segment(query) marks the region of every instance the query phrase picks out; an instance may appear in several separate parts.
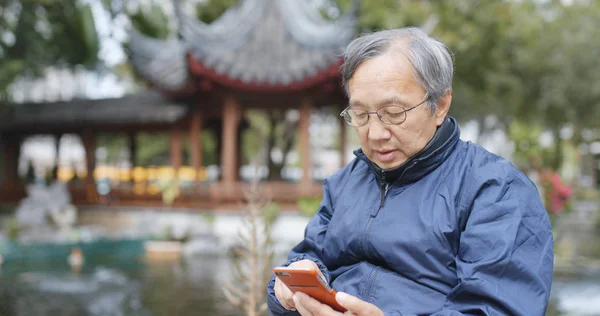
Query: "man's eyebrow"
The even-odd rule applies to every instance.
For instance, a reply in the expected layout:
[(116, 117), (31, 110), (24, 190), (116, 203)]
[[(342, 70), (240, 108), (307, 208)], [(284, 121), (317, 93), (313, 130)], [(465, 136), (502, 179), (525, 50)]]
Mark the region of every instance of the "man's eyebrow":
[[(407, 105), (407, 103), (399, 97), (397, 96), (393, 96), (382, 100), (380, 100), (375, 103), (376, 107), (378, 107), (386, 105)], [(351, 107), (367, 107), (364, 103), (358, 100), (350, 100), (349, 105)]]
[(386, 105), (392, 105), (390, 104), (399, 105), (404, 105), (407, 103), (399, 97), (397, 96), (393, 96), (380, 101), (376, 104), (379, 106)]

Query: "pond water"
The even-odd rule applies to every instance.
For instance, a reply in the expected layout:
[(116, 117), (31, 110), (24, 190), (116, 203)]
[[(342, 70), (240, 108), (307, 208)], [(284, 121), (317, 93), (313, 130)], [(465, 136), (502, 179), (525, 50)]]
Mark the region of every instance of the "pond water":
[[(105, 261), (100, 260), (86, 264), (80, 274), (73, 274), (65, 263), (42, 263), (34, 265), (12, 267), (0, 277), (0, 315), (6, 316), (55, 315), (75, 316), (92, 315), (141, 315), (145, 316), (162, 315), (243, 315), (228, 303), (221, 291), (221, 284), (230, 277), (228, 258), (221, 256), (199, 256), (177, 262), (151, 262), (143, 260)], [(560, 276), (555, 277), (552, 293), (553, 299), (547, 315), (600, 315), (600, 271), (580, 275)]]
[[(128, 252), (129, 258), (87, 258), (82, 271), (76, 274), (71, 271), (66, 260), (23, 264), (5, 263), (0, 270), (0, 316), (80, 316), (113, 315), (117, 316), (208, 315), (243, 315), (228, 303), (222, 291), (222, 284), (231, 279), (231, 266), (227, 256), (206, 254), (184, 257), (179, 261), (160, 261), (135, 258)], [(553, 282), (551, 302), (547, 314), (551, 316), (568, 315), (600, 315), (600, 235), (597, 203), (580, 203), (575, 210), (561, 221), (559, 239), (555, 245), (558, 253), (573, 259), (559, 264)], [(274, 233), (283, 241), (287, 236), (290, 246), (299, 240), (307, 220), (291, 217), (277, 226)], [(226, 216), (215, 220), (213, 232), (236, 231), (234, 217)], [(274, 262), (284, 262), (281, 257)], [(282, 249), (290, 249), (285, 245)]]
[(50, 263), (16, 267), (0, 278), (0, 315), (6, 316), (55, 315), (75, 316), (90, 315), (200, 315), (242, 315), (226, 302), (219, 285), (228, 278), (229, 264), (226, 257), (196, 257), (178, 262), (152, 262), (137, 260), (104, 262), (100, 260), (85, 265), (80, 274), (73, 274), (64, 263)]

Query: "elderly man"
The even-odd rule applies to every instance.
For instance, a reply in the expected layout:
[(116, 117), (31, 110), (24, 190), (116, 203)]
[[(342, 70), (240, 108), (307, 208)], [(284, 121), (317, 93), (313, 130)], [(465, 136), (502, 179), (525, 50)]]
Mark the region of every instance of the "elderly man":
[[(285, 266), (318, 269), (338, 292), (337, 301), (353, 315), (544, 315), (550, 292), (553, 264), (553, 242), (550, 224), (537, 190), (530, 180), (507, 161), (474, 144), (461, 141), (457, 122), (447, 114), (451, 106), (453, 66), (452, 58), (444, 45), (418, 29), (408, 28), (373, 33), (354, 40), (346, 50), (342, 70), (343, 82), (349, 97), (349, 106), (340, 114), (357, 132), (361, 146), (352, 162), (325, 181), (322, 204), (306, 228), (304, 240), (291, 251)], [(274, 315), (342, 315), (301, 292), (294, 294), (274, 276), (267, 287), (269, 310)]]

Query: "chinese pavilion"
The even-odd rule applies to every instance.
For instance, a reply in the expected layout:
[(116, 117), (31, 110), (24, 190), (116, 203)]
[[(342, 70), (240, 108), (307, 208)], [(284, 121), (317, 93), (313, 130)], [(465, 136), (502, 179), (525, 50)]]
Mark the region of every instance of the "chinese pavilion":
[[(354, 1), (353, 8), (334, 21), (327, 20), (309, 0), (243, 0), (209, 25), (204, 23), (186, 11), (179, 1), (173, 2), (179, 25), (179, 35), (177, 39), (159, 40), (131, 31), (128, 47), (130, 59), (137, 73), (153, 86), (154, 91), (111, 100), (57, 102), (53, 104), (24, 104), (16, 107), (0, 125), (0, 130), (6, 150), (4, 187), (15, 191), (16, 163), (19, 142), (27, 134), (53, 134), (76, 133), (80, 135), (86, 151), (87, 170), (94, 170), (95, 134), (102, 132), (127, 132), (130, 136), (131, 152), (135, 151), (135, 133), (152, 130), (168, 131), (170, 135), (170, 155), (171, 165), (175, 171), (188, 167), (194, 175), (203, 168), (201, 130), (211, 129), (217, 136), (220, 166), (220, 181), (213, 183), (195, 183), (194, 190), (183, 192), (175, 201), (176, 205), (193, 207), (223, 205), (229, 202), (235, 203), (243, 197), (239, 177), (241, 158), (241, 132), (245, 125), (244, 111), (248, 109), (299, 109), (298, 139), (303, 173), (300, 183), (278, 182), (267, 183), (274, 199), (283, 202), (293, 202), (300, 196), (320, 196), (320, 185), (312, 181), (309, 135), (309, 121), (311, 108), (345, 104), (345, 96), (340, 83), (339, 67), (343, 50), (355, 35), (356, 14), (358, 1)], [(119, 192), (119, 203), (146, 204), (159, 200), (148, 196), (137, 196), (130, 192)], [(85, 194), (73, 195), (76, 203), (95, 203), (92, 190), (94, 178), (87, 175)], [(188, 135), (190, 142), (189, 160), (191, 166), (182, 166), (182, 138)], [(340, 144), (344, 144), (342, 131)]]

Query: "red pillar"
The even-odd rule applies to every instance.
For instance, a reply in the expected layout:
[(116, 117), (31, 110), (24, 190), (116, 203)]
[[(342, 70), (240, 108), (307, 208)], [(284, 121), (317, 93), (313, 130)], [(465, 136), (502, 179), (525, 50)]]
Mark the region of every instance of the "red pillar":
[(225, 99), (223, 110), (222, 142), (221, 153), (221, 166), (222, 184), (230, 188), (238, 179), (239, 170), (237, 170), (238, 162), (237, 163), (238, 157), (237, 151), (238, 147), (238, 127), (241, 116), (240, 113), (240, 107), (236, 98), (230, 96)]
[(182, 132), (180, 128), (176, 126), (172, 130), (170, 136), (170, 150), (171, 164), (172, 168), (176, 171), (181, 167), (182, 161)]
[(192, 117), (190, 128), (190, 140), (191, 158), (191, 162), (192, 166), (197, 173), (198, 171), (203, 165), (202, 149), (201, 136), (203, 119), (201, 113), (196, 109)]
[(94, 177), (94, 172), (96, 164), (95, 149), (96, 151), (96, 135), (89, 131), (85, 131), (81, 136), (83, 143), (85, 151), (86, 157), (86, 169), (87, 169), (85, 182), (84, 182), (87, 201), (93, 203), (97, 202), (97, 194), (95, 182)]

